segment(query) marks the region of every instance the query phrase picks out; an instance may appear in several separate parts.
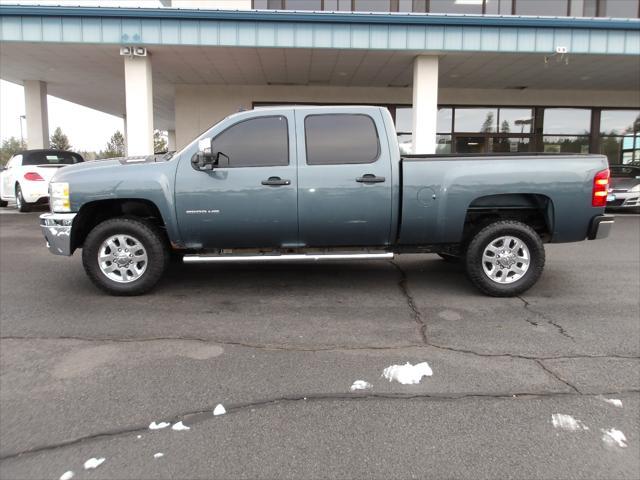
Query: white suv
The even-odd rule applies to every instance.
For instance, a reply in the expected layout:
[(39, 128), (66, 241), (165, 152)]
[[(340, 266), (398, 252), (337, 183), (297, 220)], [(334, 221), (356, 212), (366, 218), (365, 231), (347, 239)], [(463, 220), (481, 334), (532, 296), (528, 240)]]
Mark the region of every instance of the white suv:
[(28, 212), (33, 204), (48, 203), (48, 188), (50, 180), (59, 168), (85, 161), (82, 157), (76, 153), (67, 151), (43, 149), (45, 150), (29, 150), (17, 153), (9, 160), (5, 168), (0, 173), (0, 206), (4, 207), (8, 205), (8, 201), (15, 201), (19, 212)]

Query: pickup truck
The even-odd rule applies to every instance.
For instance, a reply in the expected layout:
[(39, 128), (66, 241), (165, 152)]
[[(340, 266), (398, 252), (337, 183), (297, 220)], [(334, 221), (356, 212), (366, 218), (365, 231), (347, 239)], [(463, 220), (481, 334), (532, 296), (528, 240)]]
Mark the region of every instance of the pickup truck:
[(95, 285), (113, 295), (135, 295), (147, 292), (158, 282), (173, 256), (186, 262), (230, 262), (368, 259), (391, 259), (395, 254), (435, 253), (448, 260), (464, 262), (469, 279), (486, 295), (515, 296), (530, 288), (540, 277), (545, 263), (544, 243), (572, 242), (607, 237), (615, 220), (605, 214), (609, 174), (606, 157), (598, 155), (401, 155), (391, 115), (385, 108), (364, 106), (305, 107), (275, 107), (237, 113), (225, 118), (172, 156), (93, 161), (70, 166), (56, 172), (50, 186), (51, 213), (41, 215), (40, 224), (51, 253), (68, 256), (81, 247), (84, 269)]

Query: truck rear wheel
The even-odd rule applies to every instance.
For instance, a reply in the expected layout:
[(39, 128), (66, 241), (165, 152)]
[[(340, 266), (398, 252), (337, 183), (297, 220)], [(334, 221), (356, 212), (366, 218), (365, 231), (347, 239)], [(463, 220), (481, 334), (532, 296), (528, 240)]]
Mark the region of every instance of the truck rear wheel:
[(153, 288), (161, 278), (169, 262), (169, 252), (162, 233), (152, 224), (132, 218), (114, 218), (103, 222), (94, 227), (85, 240), (82, 253), (83, 265), (88, 276), (96, 286), (113, 295), (130, 296), (144, 294)]
[(517, 221), (498, 221), (487, 226), (479, 231), (472, 239), (467, 249), (466, 256), (466, 271), (471, 281), (484, 293), (492, 296), (501, 297), (515, 296), (524, 292), (536, 283), (543, 271), (545, 260), (544, 246), (539, 236), (532, 228), (525, 224)]

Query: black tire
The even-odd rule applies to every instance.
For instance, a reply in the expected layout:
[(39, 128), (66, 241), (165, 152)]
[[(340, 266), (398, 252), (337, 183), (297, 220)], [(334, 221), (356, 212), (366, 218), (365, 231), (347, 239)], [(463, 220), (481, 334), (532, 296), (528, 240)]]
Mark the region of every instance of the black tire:
[(0, 200), (0, 207), (6, 207), (8, 206), (8, 202), (3, 200)]
[[(98, 287), (111, 295), (128, 296), (140, 295), (148, 292), (158, 283), (169, 263), (169, 253), (165, 236), (155, 225), (137, 219), (121, 217), (107, 220), (94, 227), (85, 239), (82, 251), (82, 259), (84, 268), (91, 281)], [(147, 254), (147, 262), (145, 271), (136, 279), (128, 283), (120, 283), (109, 278), (100, 268), (98, 257), (99, 250), (105, 240), (112, 236), (123, 234), (133, 237), (142, 244)]]
[(449, 263), (459, 263), (461, 259), (461, 257), (459, 256), (446, 253), (442, 253), (438, 252), (437, 254), (440, 258)]
[[(545, 262), (545, 253), (544, 246), (539, 236), (532, 228), (525, 224), (517, 221), (498, 221), (483, 228), (475, 234), (468, 246), (465, 259), (467, 275), (475, 286), (488, 295), (498, 297), (509, 297), (516, 296), (524, 292), (534, 285), (542, 274)], [(499, 283), (491, 279), (485, 272), (483, 266), (483, 255), (485, 250), (490, 243), (503, 236), (510, 236), (516, 238), (525, 244), (529, 251), (529, 267), (521, 278), (510, 283)]]
[(27, 203), (24, 199), (20, 185), (16, 185), (15, 194), (17, 207), (19, 211), (19, 212), (26, 213), (31, 211), (31, 204)]

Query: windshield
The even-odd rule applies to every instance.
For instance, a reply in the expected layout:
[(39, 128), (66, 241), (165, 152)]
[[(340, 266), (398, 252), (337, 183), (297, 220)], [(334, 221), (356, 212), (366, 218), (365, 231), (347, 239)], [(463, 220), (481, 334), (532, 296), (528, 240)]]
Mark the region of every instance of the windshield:
[(69, 165), (79, 163), (84, 161), (81, 156), (72, 152), (51, 152), (43, 151), (41, 152), (31, 152), (25, 153), (25, 157), (23, 161), (24, 166), (31, 165), (29, 166), (44, 165)]

